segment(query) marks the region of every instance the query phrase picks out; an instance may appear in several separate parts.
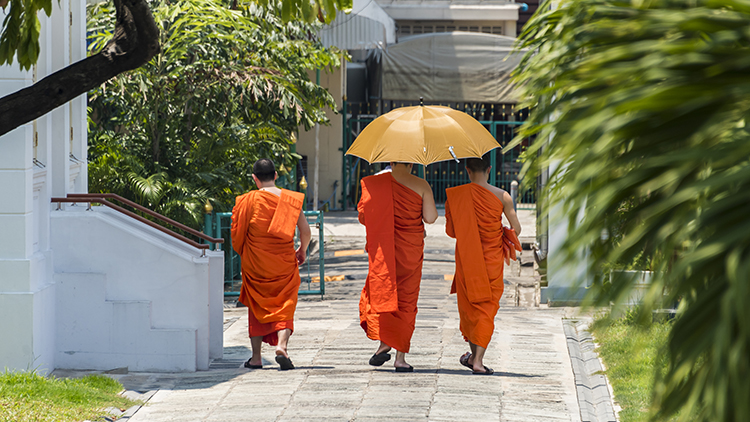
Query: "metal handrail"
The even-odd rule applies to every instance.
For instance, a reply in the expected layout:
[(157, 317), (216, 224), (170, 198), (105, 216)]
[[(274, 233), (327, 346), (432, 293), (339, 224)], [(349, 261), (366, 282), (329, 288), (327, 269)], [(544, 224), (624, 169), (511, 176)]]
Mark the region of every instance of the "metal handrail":
[(134, 208), (154, 218), (171, 225), (199, 238), (212, 243), (223, 243), (225, 239), (219, 238), (214, 238), (167, 217), (157, 213), (134, 202), (115, 194), (109, 193), (103, 194), (89, 193), (87, 194), (68, 194), (66, 198), (51, 198), (51, 203), (58, 203), (58, 210), (61, 203), (99, 203), (112, 209), (124, 214), (160, 231), (184, 242), (192, 246), (202, 250), (203, 256), (210, 245), (199, 243), (178, 233), (108, 201), (107, 199), (115, 200)]

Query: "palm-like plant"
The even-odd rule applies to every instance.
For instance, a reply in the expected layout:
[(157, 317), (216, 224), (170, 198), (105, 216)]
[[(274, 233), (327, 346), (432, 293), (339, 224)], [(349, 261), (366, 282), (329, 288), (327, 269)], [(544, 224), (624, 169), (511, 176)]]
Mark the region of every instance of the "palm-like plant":
[[(532, 113), (520, 136), (538, 135), (532, 151), (540, 154), (526, 165), (527, 177), (554, 163), (549, 190), (550, 200), (562, 204), (568, 216), (583, 216), (582, 221), (572, 218), (564, 252), (573, 260), (584, 247), (591, 252), (590, 269), (594, 274), (607, 262), (631, 260), (643, 253), (650, 257), (655, 276), (645, 304), (645, 312), (661, 303), (679, 301), (679, 315), (671, 331), (667, 347), (670, 364), (657, 380), (652, 411), (653, 419), (664, 419), (678, 413), (683, 420), (750, 421), (750, 256), (750, 80), (750, 2), (743, 0), (675, 0), (547, 0), (528, 24), (518, 44), (530, 49), (516, 76)], [(594, 303), (605, 304), (627, 294), (633, 282), (626, 280), (607, 287), (598, 279), (593, 294)], [(627, 202), (628, 211), (613, 219)]]
[[(328, 123), (324, 109), (336, 107), (333, 98), (325, 89), (309, 80), (309, 69), (331, 69), (339, 65), (339, 52), (324, 48), (314, 36), (315, 24), (282, 21), (277, 15), (283, 13), (276, 2), (264, 9), (253, 2), (231, 2), (223, 0), (156, 0), (151, 3), (154, 17), (160, 30), (162, 53), (140, 68), (114, 78), (90, 93), (89, 170), (91, 191), (114, 192), (156, 209), (162, 209), (169, 217), (198, 228), (206, 198), (211, 198), (218, 212), (231, 209), (236, 196), (249, 190), (253, 184), (250, 175), (253, 163), (260, 157), (272, 158), (280, 168), (280, 175), (286, 176), (284, 169), (293, 169), (299, 157), (291, 151), (293, 134), (302, 126), (308, 129), (317, 123)], [(106, 31), (114, 17), (108, 2), (89, 6), (89, 40), (91, 53), (98, 51), (109, 37)]]

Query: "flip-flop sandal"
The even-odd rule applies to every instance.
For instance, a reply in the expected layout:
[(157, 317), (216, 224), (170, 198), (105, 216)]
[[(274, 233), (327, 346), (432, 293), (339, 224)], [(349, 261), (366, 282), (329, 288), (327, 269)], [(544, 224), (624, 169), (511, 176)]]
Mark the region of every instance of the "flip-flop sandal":
[(407, 366), (409, 367), (397, 367), (395, 368), (395, 372), (401, 373), (414, 372), (414, 368), (411, 366)]
[(473, 366), (468, 362), (471, 356), (471, 352), (467, 352), (459, 358), (459, 360), (460, 364), (468, 368), (473, 370)]
[(391, 359), (391, 355), (386, 352), (382, 352), (378, 354), (374, 354), (369, 360), (369, 365), (376, 366), (382, 366), (383, 364)]
[(494, 374), (494, 370), (486, 366), (484, 366), (484, 372), (472, 371), (472, 374), (477, 375), (490, 375)]
[(281, 355), (276, 355), (275, 359), (276, 361), (280, 366), (280, 370), (288, 370), (295, 369), (295, 368), (290, 358), (280, 354)]
[(262, 369), (262, 364), (260, 365), (256, 365), (250, 364), (250, 359), (249, 359), (244, 363), (244, 367), (250, 369)]

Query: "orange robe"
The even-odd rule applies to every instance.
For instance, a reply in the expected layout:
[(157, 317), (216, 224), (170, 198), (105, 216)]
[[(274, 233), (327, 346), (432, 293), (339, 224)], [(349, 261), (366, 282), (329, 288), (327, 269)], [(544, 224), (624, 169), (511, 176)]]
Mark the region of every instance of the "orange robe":
[(515, 259), (515, 251), (522, 249), (513, 229), (504, 228), (502, 224), (503, 203), (494, 193), (474, 183), (464, 185), (447, 189), (446, 214), (446, 233), (457, 240), (455, 253), (456, 267), (451, 293), (456, 293), (460, 320), (460, 328), (465, 340), (482, 347), (487, 348), (494, 330), (494, 319), (499, 308), (499, 302), (503, 293), (503, 265), (511, 258)]
[(240, 255), (243, 281), (239, 301), (248, 307), (249, 337), (263, 336), (263, 341), (272, 345), (278, 345), (277, 331), (288, 328), (293, 331), (293, 320), (297, 302), (300, 283), (300, 277), (294, 249), (294, 233), (304, 198), (303, 194), (282, 189), (281, 197), (262, 190), (256, 190), (237, 197), (236, 204), (233, 209), (231, 233), (233, 249)]
[(397, 182), (390, 173), (362, 178), (362, 197), (358, 205), (359, 221), (366, 226), (369, 269), (365, 285), (362, 291), (359, 308), (361, 325), (370, 339), (380, 340), (399, 351), (409, 353), (410, 341), (414, 330), (422, 269), (424, 242), (424, 225), (422, 219), (422, 199), (420, 195)]

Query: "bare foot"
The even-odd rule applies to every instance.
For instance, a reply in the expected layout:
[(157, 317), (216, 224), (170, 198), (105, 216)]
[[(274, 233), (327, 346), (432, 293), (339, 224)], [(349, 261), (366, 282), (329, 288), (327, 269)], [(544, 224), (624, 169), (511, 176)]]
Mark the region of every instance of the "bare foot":
[(473, 374), (483, 374), (490, 375), (494, 374), (494, 370), (483, 365), (479, 367), (475, 366), (473, 368)]
[(376, 355), (381, 353), (388, 352), (391, 350), (391, 347), (384, 345), (381, 344), (381, 345), (377, 350), (375, 353)]
[(249, 365), (260, 366), (262, 365), (262, 360), (260, 356), (252, 356), (247, 362)]
[(287, 358), (289, 357), (286, 350), (283, 349), (279, 347), (277, 347), (275, 353), (276, 356), (280, 356), (279, 355), (283, 356)]
[(408, 368), (412, 366), (408, 364), (403, 357), (400, 360), (397, 356), (397, 358), (394, 362), (394, 367), (397, 368)]

